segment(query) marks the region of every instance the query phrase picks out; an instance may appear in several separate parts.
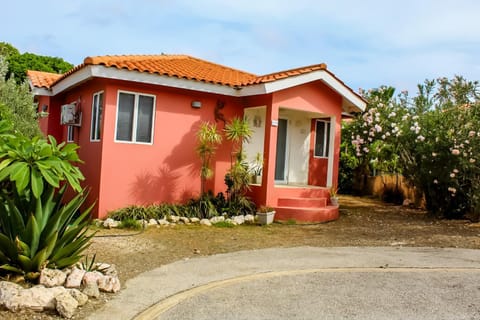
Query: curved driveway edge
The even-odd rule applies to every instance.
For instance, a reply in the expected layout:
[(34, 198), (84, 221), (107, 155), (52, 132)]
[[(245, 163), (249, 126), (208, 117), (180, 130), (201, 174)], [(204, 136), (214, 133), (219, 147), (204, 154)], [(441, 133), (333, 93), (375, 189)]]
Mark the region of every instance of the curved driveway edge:
[[(257, 280), (261, 278), (276, 277), (285, 278), (319, 272), (326, 270), (347, 273), (365, 272), (370, 273), (382, 270), (394, 272), (405, 272), (418, 269), (460, 272), (470, 271), (480, 276), (480, 250), (440, 248), (380, 247), (339, 247), (333, 248), (297, 247), (295, 248), (274, 248), (215, 255), (182, 260), (166, 265), (140, 275), (126, 282), (126, 287), (99, 311), (89, 316), (90, 320), (111, 319), (132, 319), (148, 309), (154, 310), (156, 305), (170, 297), (173, 305), (181, 300), (171, 298), (182, 293), (185, 299), (194, 295), (196, 291), (222, 286), (236, 291), (234, 284), (243, 281)], [(480, 296), (480, 285), (476, 294), (472, 299), (478, 301)], [(148, 313), (144, 313), (143, 319), (149, 319)], [(352, 291), (356, 283), (351, 283)], [(193, 293), (185, 295), (189, 291)], [(154, 317), (156, 312), (151, 313)]]

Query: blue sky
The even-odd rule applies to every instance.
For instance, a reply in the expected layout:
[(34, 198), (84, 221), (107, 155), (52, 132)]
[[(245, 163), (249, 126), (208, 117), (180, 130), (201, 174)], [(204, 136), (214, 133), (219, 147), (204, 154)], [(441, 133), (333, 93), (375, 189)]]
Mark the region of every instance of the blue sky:
[(389, 1), (365, 0), (361, 1), (347, 0), (255, 0), (234, 1), (220, 0), (83, 0), (79, 1), (51, 0), (34, 1), (14, 0), (2, 4), (2, 27), (0, 31), (0, 41), (11, 43), (21, 51), (60, 57), (74, 64), (81, 64), (86, 56), (113, 54), (143, 54), (178, 53), (187, 54), (257, 74), (263, 74), (301, 66), (325, 62), (330, 70), (354, 90), (374, 88), (383, 85), (392, 85), (399, 91), (406, 89), (415, 94), (417, 82), (442, 76), (451, 78), (456, 74), (465, 76), (468, 80), (480, 80), (480, 0), (417, 0)]

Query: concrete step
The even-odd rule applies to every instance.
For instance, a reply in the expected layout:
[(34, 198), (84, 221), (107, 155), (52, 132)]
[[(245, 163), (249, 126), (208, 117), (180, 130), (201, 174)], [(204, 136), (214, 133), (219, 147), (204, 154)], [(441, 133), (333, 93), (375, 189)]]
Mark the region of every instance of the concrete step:
[(286, 221), (293, 220), (299, 223), (303, 223), (322, 222), (332, 221), (338, 219), (339, 215), (339, 207), (330, 205), (320, 208), (296, 207), (291, 207), (281, 206), (275, 207), (275, 221)]
[(294, 197), (291, 197), (287, 198), (279, 198), (277, 203), (279, 207), (293, 207), (314, 208), (319, 208), (326, 207), (327, 205), (327, 198), (310, 198)]

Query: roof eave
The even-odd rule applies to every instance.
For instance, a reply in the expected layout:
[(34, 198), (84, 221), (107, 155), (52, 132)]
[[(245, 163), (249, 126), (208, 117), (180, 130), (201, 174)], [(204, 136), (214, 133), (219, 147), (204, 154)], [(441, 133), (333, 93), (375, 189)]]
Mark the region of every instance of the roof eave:
[(260, 84), (249, 85), (242, 88), (241, 92), (241, 96), (245, 96), (265, 94), (271, 93), (315, 81), (321, 80), (328, 86), (337, 92), (342, 96), (342, 107), (347, 112), (359, 112), (365, 110), (367, 104), (365, 100), (342, 82), (331, 73), (326, 70), (319, 70), (308, 73), (299, 75)]

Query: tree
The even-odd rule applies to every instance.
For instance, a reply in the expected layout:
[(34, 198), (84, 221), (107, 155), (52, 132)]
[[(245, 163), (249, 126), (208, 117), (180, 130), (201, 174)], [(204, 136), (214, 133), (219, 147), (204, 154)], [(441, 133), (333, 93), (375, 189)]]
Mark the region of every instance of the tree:
[(0, 55), (5, 57), (8, 63), (8, 71), (5, 77), (9, 78), (13, 77), (17, 83), (23, 83), (26, 78), (26, 71), (29, 70), (43, 71), (48, 72), (62, 74), (73, 68), (73, 65), (63, 60), (62, 58), (38, 55), (31, 53), (25, 53), (21, 54), (18, 50), (10, 44), (4, 42), (0, 42)]
[(4, 58), (0, 57), (0, 120), (7, 120), (13, 123), (13, 127), (16, 132), (29, 137), (41, 134), (37, 120), (36, 105), (34, 102), (34, 98), (27, 83), (17, 84), (13, 78), (6, 79), (8, 65)]
[[(437, 217), (460, 218), (467, 214), (478, 218), (480, 214), (480, 101), (477, 81), (468, 81), (459, 75), (452, 79), (442, 78), (426, 81), (418, 86), (418, 95), (410, 99), (405, 91), (394, 97), (393, 88), (385, 87), (372, 90), (364, 94), (369, 103), (367, 109), (351, 123), (346, 125), (343, 137), (345, 150), (341, 154), (349, 156), (341, 164), (354, 167), (363, 174), (375, 169), (393, 173), (402, 173), (415, 188), (424, 195), (428, 211)], [(356, 156), (356, 161), (352, 161), (352, 156)]]

